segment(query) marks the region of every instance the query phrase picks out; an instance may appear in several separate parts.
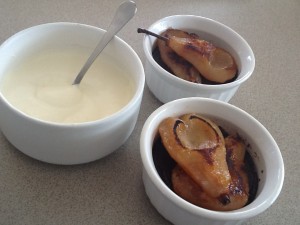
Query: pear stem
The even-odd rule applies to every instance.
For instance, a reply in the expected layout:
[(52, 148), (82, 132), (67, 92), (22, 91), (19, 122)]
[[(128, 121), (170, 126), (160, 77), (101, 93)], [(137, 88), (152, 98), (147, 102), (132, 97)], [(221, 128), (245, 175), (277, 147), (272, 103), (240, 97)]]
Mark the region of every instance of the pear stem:
[(162, 36), (157, 34), (145, 29), (139, 28), (137, 30), (138, 33), (145, 33), (145, 34), (153, 36), (158, 38), (159, 39), (164, 40), (162, 41), (167, 41), (170, 40), (166, 37), (164, 37)]

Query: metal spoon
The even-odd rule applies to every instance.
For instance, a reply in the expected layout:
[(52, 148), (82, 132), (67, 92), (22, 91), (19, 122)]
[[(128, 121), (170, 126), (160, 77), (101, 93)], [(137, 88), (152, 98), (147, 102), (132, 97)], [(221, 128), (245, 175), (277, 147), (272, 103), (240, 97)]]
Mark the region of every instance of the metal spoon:
[(75, 84), (79, 84), (90, 67), (97, 57), (116, 34), (120, 31), (135, 14), (137, 10), (135, 2), (131, 1), (125, 1), (119, 6), (109, 27), (107, 31), (102, 38), (82, 68), (79, 73), (76, 77), (73, 83), (73, 85)]

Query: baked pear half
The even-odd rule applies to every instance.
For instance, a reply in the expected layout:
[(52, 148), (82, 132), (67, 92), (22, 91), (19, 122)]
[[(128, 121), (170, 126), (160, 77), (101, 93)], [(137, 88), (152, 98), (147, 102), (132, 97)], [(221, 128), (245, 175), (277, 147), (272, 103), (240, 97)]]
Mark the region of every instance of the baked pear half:
[(193, 36), (187, 37), (181, 38), (183, 37), (170, 36), (167, 41), (167, 45), (175, 52), (194, 66), (201, 74), (205, 78), (210, 81), (218, 83), (225, 83), (235, 78), (237, 74), (237, 67), (236, 63), (234, 59), (228, 52), (221, 48), (216, 47), (211, 43), (207, 41), (196, 38)]
[(226, 155), (225, 142), (222, 134), (217, 125), (210, 120), (197, 114), (188, 114), (178, 118), (171, 117), (164, 120), (159, 127), (159, 133), (163, 144), (169, 154), (193, 181), (198, 185), (210, 196), (216, 198), (222, 198), (224, 202), (228, 200), (229, 187), (231, 183), (231, 179), (226, 160)]
[(244, 169), (244, 159), (246, 150), (245, 146), (243, 142), (240, 138), (230, 136), (225, 138), (227, 158), (228, 167), (231, 178), (231, 183), (229, 186), (228, 197), (230, 198), (226, 199), (217, 197), (213, 197), (210, 195), (187, 174), (180, 166), (176, 165), (172, 172), (171, 178), (174, 192), (183, 198), (191, 203), (204, 208), (212, 210), (222, 211), (226, 211), (233, 210), (241, 208), (247, 204), (249, 197), (249, 184), (248, 177)]

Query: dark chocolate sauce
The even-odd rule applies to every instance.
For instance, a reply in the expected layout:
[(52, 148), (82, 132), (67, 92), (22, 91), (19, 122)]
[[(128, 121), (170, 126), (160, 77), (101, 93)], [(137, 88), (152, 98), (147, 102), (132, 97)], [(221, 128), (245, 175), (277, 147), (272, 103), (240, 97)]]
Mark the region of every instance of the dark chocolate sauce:
[(249, 204), (255, 199), (258, 188), (259, 179), (258, 176), (256, 168), (253, 160), (251, 156), (248, 151), (246, 151), (245, 158), (245, 168), (244, 168), (248, 176), (249, 182), (249, 196), (248, 200), (247, 205)]
[(153, 160), (157, 171), (159, 175), (166, 185), (172, 190), (173, 190), (171, 178), (171, 174), (173, 169), (176, 165), (176, 162), (170, 157), (163, 144), (160, 137), (158, 137), (154, 142), (152, 152), (153, 150)]

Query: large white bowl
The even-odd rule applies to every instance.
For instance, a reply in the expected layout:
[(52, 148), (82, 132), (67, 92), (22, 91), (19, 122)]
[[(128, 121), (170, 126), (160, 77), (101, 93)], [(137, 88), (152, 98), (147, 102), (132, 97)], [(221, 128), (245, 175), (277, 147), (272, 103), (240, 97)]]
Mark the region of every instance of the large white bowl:
[[(146, 192), (151, 202), (161, 215), (176, 225), (199, 225), (234, 225), (243, 223), (247, 219), (254, 217), (263, 212), (271, 206), (277, 198), (282, 188), (284, 177), (284, 165), (280, 150), (271, 135), (261, 123), (244, 111), (232, 105), (216, 100), (196, 97), (194, 98), (187, 98), (173, 101), (162, 106), (152, 113), (145, 123), (141, 134), (140, 145), (140, 150), (143, 166), (143, 179)], [(250, 145), (249, 152), (255, 164), (257, 171), (259, 180), (257, 193), (254, 201), (241, 209), (225, 212), (208, 210), (194, 205), (186, 201), (174, 193), (163, 181), (156, 170), (153, 159), (152, 150), (154, 138), (157, 134), (158, 126), (165, 118), (169, 117), (182, 115), (188, 113), (198, 113), (217, 121), (226, 129), (237, 131), (247, 142)]]
[(201, 38), (211, 42), (217, 46), (226, 49), (235, 59), (238, 66), (238, 76), (236, 80), (230, 83), (215, 85), (198, 84), (183, 80), (175, 76), (164, 69), (154, 60), (152, 52), (156, 44), (156, 38), (148, 35), (145, 35), (143, 42), (143, 47), (146, 58), (145, 67), (146, 81), (148, 86), (151, 91), (161, 102), (165, 103), (177, 99), (187, 97), (204, 97), (211, 98), (228, 102), (234, 95), (242, 83), (244, 83), (251, 75), (254, 70), (255, 64), (255, 60), (253, 52), (251, 48), (245, 40), (240, 35), (230, 28), (218, 22), (211, 19), (192, 15), (176, 15), (163, 18), (152, 24), (148, 29), (152, 32), (159, 34), (169, 28), (180, 29), (189, 32), (197, 33)]
[[(105, 118), (90, 122), (69, 124), (62, 124), (43, 121), (29, 116), (20, 111), (10, 104), (0, 91), (0, 126), (1, 130), (8, 140), (18, 149), (24, 153), (36, 159), (50, 163), (61, 164), (76, 164), (89, 162), (104, 157), (118, 148), (126, 141), (134, 129), (137, 119), (142, 98), (145, 79), (143, 66), (138, 56), (131, 47), (118, 37), (115, 37), (104, 50), (106, 54), (110, 55), (116, 62), (124, 65), (129, 72), (135, 87), (134, 94), (130, 102), (119, 111)], [(11, 62), (17, 58), (21, 61), (23, 56), (25, 57), (28, 51), (34, 52), (37, 47), (45, 49), (80, 45), (92, 50), (96, 45), (105, 31), (98, 28), (86, 25), (74, 23), (51, 23), (37, 26), (24, 30), (16, 34), (3, 43), (0, 47), (0, 82)]]

